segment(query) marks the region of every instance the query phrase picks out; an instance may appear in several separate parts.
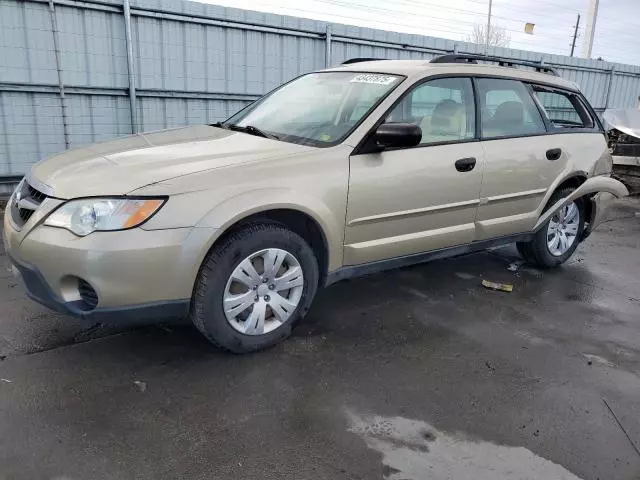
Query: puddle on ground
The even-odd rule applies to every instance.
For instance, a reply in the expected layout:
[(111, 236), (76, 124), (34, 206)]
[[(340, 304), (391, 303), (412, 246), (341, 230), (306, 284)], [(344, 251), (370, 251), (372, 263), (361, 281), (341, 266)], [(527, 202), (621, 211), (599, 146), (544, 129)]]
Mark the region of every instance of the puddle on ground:
[(504, 446), (471, 438), (460, 432), (452, 434), (439, 431), (424, 422), (398, 417), (362, 416), (347, 410), (347, 416), (350, 424), (349, 431), (359, 435), (364, 439), (368, 447), (383, 454), (383, 479), (388, 480), (532, 480), (581, 480), (561, 466), (534, 454), (526, 448)]

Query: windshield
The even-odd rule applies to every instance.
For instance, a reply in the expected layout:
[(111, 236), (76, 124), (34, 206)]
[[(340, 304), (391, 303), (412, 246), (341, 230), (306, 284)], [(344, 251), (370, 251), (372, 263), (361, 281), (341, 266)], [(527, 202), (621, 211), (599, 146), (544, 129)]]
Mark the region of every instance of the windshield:
[(233, 116), (220, 125), (228, 128), (232, 126), (249, 127), (249, 132), (258, 130), (271, 137), (284, 141), (322, 147), (336, 144), (343, 140), (376, 105), (400, 83), (403, 77), (386, 74), (351, 72), (324, 72), (305, 75), (279, 88)]

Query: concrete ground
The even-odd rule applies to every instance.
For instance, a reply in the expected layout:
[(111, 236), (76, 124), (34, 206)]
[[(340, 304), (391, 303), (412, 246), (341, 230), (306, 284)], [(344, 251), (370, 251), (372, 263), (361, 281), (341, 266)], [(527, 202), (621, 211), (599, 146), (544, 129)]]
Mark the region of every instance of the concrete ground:
[[(446, 260), (338, 284), (322, 292), (309, 315), (290, 340), (268, 351), (243, 357), (225, 354), (208, 345), (191, 326), (178, 324), (129, 328), (107, 327), (89, 330), (76, 320), (52, 313), (26, 299), (8, 272), (6, 255), (0, 256), (0, 479), (375, 479), (491, 480), (514, 479), (640, 480), (640, 358), (640, 198), (618, 202), (611, 219), (587, 240), (565, 268), (542, 272), (521, 264), (515, 273), (506, 269), (517, 257), (512, 248)], [(479, 284), (483, 278), (514, 284), (513, 293), (488, 291)]]

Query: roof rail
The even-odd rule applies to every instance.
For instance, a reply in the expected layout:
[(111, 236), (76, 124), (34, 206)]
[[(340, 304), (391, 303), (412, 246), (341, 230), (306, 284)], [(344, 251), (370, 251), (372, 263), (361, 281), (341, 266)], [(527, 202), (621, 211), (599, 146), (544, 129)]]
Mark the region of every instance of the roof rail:
[(375, 58), (352, 58), (342, 62), (342, 66), (343, 65), (358, 63), (362, 62), (375, 61), (385, 60), (387, 59)]
[(523, 66), (529, 67), (534, 69), (538, 72), (551, 74), (555, 76), (560, 76), (558, 72), (553, 68), (546, 66), (541, 63), (537, 63), (503, 58), (476, 54), (450, 54), (433, 57), (429, 63), (467, 63), (476, 64), (480, 61), (497, 63), (500, 66), (508, 67)]

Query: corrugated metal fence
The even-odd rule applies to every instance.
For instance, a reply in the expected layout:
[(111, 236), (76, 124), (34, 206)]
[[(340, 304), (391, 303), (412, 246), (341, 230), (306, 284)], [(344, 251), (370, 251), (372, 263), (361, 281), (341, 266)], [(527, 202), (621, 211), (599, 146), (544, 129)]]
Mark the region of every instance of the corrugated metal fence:
[[(127, 0), (82, 1), (74, 0), (1, 0), (0, 5), (0, 178), (21, 175), (36, 161), (64, 149), (132, 133), (187, 124), (211, 123), (225, 118), (262, 94), (301, 73), (341, 63), (345, 59), (359, 57), (427, 59), (439, 54), (451, 52), (475, 52), (476, 45), (436, 38), (383, 31), (176, 0), (132, 0), (130, 7)], [(579, 83), (595, 108), (635, 106), (640, 94), (640, 67), (494, 47), (489, 54), (544, 63), (557, 67), (564, 77)]]

